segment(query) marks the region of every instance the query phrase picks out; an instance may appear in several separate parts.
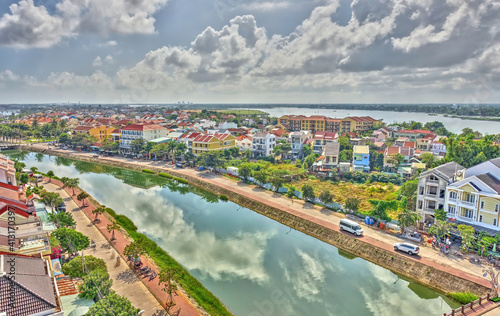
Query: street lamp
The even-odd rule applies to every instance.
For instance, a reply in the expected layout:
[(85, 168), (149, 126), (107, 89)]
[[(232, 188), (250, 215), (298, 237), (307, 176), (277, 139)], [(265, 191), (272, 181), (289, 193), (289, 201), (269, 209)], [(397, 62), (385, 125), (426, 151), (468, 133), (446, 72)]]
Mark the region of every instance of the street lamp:
[(492, 267), (487, 268), (489, 269), (483, 269), (483, 277), (485, 277), (485, 278), (489, 275), (491, 279), (490, 281), (491, 285), (492, 293), (494, 294), (493, 297), (494, 297), (498, 296), (498, 278), (500, 274), (500, 272), (495, 272)]

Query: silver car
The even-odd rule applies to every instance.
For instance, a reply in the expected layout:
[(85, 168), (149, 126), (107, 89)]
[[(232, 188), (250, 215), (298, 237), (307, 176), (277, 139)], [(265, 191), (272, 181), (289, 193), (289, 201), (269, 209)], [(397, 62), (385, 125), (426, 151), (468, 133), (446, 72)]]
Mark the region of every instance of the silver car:
[(408, 253), (410, 255), (417, 255), (419, 252), (419, 247), (415, 245), (408, 243), (396, 243), (393, 245), (395, 251), (400, 251)]

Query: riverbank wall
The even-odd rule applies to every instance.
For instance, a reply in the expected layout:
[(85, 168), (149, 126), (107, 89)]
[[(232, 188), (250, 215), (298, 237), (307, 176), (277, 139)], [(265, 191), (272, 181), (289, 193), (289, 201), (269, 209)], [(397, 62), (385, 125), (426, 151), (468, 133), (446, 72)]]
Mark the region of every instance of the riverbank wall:
[[(443, 269), (428, 265), (406, 255), (385, 249), (372, 244), (361, 239), (335, 230), (269, 205), (262, 203), (251, 198), (213, 184), (193, 176), (178, 172), (172, 169), (149, 166), (147, 168), (157, 173), (162, 172), (176, 177), (185, 179), (190, 184), (201, 188), (218, 195), (225, 195), (233, 202), (250, 209), (296, 230), (302, 232), (322, 241), (390, 270), (405, 277), (444, 293), (459, 292), (470, 292), (477, 295), (484, 295), (492, 290), (487, 286), (488, 281), (473, 277), (467, 278), (448, 272), (444, 265)], [(20, 149), (24, 150), (65, 157), (78, 160), (141, 171), (145, 167), (134, 163), (84, 157), (68, 152), (63, 152), (21, 145)], [(470, 280), (476, 278), (477, 282)]]

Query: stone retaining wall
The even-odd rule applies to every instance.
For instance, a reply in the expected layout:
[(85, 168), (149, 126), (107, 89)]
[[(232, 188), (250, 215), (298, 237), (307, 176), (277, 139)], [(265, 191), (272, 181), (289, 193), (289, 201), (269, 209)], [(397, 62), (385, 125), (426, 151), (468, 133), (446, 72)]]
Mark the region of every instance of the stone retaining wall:
[[(490, 289), (482, 285), (425, 264), (398, 253), (386, 250), (361, 240), (299, 217), (276, 208), (259, 202), (251, 198), (220, 187), (191, 176), (180, 173), (170, 169), (147, 166), (151, 171), (162, 172), (187, 180), (190, 184), (201, 188), (218, 195), (225, 195), (232, 201), (292, 228), (367, 260), (401, 275), (444, 293), (469, 291), (479, 296), (488, 293)], [(142, 170), (144, 166), (139, 166), (133, 163), (110, 161), (95, 161), (95, 159), (72, 154), (23, 146), (24, 150), (41, 152), (45, 154), (63, 156), (69, 158), (137, 170)]]

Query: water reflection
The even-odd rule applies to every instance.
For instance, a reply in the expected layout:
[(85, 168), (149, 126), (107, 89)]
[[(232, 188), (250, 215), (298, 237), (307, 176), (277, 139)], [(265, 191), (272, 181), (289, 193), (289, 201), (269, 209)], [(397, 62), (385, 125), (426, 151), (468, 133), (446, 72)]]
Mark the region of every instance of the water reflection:
[(100, 202), (129, 217), (143, 233), (147, 235), (183, 265), (237, 315), (264, 316), (323, 315), (426, 315), (439, 314), (450, 310), (449, 301), (443, 299), (439, 293), (420, 285), (398, 277), (390, 271), (354, 256), (230, 202), (220, 202), (217, 196), (200, 189), (168, 179), (135, 171), (83, 162), (67, 161), (56, 163), (56, 159), (45, 156), (40, 163), (33, 153), (24, 157), (28, 166), (36, 166), (43, 172), (53, 170), (57, 176), (79, 177), (81, 186)]

